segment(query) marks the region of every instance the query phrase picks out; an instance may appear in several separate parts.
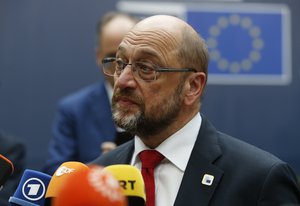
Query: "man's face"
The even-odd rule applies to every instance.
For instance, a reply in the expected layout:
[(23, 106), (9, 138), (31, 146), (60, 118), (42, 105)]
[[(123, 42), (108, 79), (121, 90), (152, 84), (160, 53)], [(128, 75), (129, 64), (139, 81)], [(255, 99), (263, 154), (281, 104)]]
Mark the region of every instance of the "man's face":
[[(183, 96), (184, 80), (181, 73), (158, 73), (156, 80), (149, 82), (144, 81), (138, 77), (137, 73), (132, 70), (131, 66), (127, 66), (119, 77), (115, 77), (115, 82), (114, 93), (112, 101), (113, 115), (115, 121), (117, 125), (132, 133), (142, 136), (149, 136), (157, 134), (171, 125), (180, 114), (181, 107), (183, 102)], [(140, 61), (154, 64), (163, 67), (181, 68), (176, 58), (176, 47), (178, 43), (176, 39), (166, 32), (157, 36), (158, 30), (150, 30), (148, 31), (133, 31), (128, 33), (123, 40), (117, 52), (117, 57), (128, 63)]]

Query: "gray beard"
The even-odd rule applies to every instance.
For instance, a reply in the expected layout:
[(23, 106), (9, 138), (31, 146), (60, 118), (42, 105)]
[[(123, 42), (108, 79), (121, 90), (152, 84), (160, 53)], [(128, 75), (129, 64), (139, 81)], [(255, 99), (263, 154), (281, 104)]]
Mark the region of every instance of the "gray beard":
[[(159, 134), (160, 132), (164, 130), (168, 127), (175, 121), (179, 114), (181, 108), (182, 100), (182, 95), (183, 85), (184, 81), (180, 81), (179, 85), (177, 87), (171, 100), (166, 98), (161, 104), (157, 104), (149, 111), (151, 111), (150, 115), (146, 115), (145, 110), (145, 105), (143, 101), (138, 101), (141, 102), (139, 111), (134, 114), (126, 114), (127, 111), (120, 111), (117, 107), (115, 102), (113, 98), (112, 108), (113, 118), (116, 124), (120, 127), (124, 129), (132, 134), (135, 134), (141, 137), (148, 137)], [(128, 89), (124, 89), (123, 91), (120, 91), (120, 95), (133, 96), (132, 92)], [(158, 116), (154, 115), (151, 115), (153, 112), (159, 114)]]

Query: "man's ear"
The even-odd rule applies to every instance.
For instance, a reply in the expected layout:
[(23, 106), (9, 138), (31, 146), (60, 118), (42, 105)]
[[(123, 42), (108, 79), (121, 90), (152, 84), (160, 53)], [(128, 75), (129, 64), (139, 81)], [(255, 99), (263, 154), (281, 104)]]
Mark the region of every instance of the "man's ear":
[(199, 100), (204, 90), (204, 89), (206, 82), (206, 74), (203, 72), (198, 72), (194, 73), (187, 78), (187, 87), (188, 87), (185, 94), (185, 104), (190, 105), (194, 104), (194, 102)]

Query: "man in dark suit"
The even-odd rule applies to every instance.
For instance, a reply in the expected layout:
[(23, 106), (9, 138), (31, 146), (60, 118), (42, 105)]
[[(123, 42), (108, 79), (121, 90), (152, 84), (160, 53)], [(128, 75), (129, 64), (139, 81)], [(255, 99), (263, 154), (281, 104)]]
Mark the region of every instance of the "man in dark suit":
[(14, 167), (14, 171), (13, 173), (6, 182), (3, 188), (0, 192), (0, 205), (3, 206), (7, 206), (9, 205), (8, 200), (10, 196), (12, 196), (16, 189), (19, 183), (19, 181), (22, 175), (25, 168), (26, 160), (26, 152), (25, 148), (24, 143), (15, 137), (12, 136), (2, 131), (0, 131), (0, 154), (7, 158), (13, 163)]
[[(294, 173), (287, 164), (271, 154), (216, 130), (210, 122), (204, 116), (199, 113), (202, 95), (207, 81), (208, 52), (204, 41), (190, 25), (175, 17), (162, 15), (147, 18), (138, 23), (124, 38), (119, 47), (115, 58), (104, 58), (103, 63), (104, 74), (114, 76), (115, 83), (112, 103), (113, 117), (117, 125), (132, 133), (136, 134), (134, 140), (124, 144), (98, 158), (91, 163), (100, 165), (123, 164), (131, 164), (141, 169), (145, 181), (147, 201), (148, 206), (153, 199), (156, 206), (249, 206), (257, 205), (262, 206), (290, 204), (300, 204), (300, 193)], [(154, 169), (155, 187), (152, 191), (153, 184), (150, 180)], [(159, 159), (160, 162), (156, 167), (150, 164)]]
[[(49, 147), (49, 158), (44, 166), (43, 171), (51, 175), (63, 162), (72, 161), (88, 162), (94, 159), (102, 153), (101, 144), (104, 147), (107, 145), (113, 145), (117, 132), (116, 127), (112, 119), (110, 101), (112, 95), (113, 79), (106, 76), (105, 80), (86, 87), (64, 98), (59, 102), (58, 111), (55, 118), (53, 126), (53, 135)], [(108, 57), (114, 56), (118, 46), (125, 33), (136, 23), (136, 19), (123, 13), (109, 12), (101, 18), (97, 26), (97, 41), (96, 54), (97, 62), (101, 68), (101, 58)], [(114, 148), (110, 146), (108, 149)], [(105, 143), (110, 141), (110, 144)]]

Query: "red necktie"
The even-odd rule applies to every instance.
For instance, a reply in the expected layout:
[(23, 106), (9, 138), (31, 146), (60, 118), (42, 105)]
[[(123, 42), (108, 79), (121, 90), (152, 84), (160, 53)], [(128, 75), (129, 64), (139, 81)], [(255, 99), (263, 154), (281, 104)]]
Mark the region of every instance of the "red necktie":
[(157, 151), (155, 150), (145, 150), (139, 153), (139, 157), (142, 163), (142, 175), (144, 180), (146, 191), (146, 206), (155, 206), (155, 189), (154, 174), (154, 170), (157, 165), (164, 159), (164, 156)]

